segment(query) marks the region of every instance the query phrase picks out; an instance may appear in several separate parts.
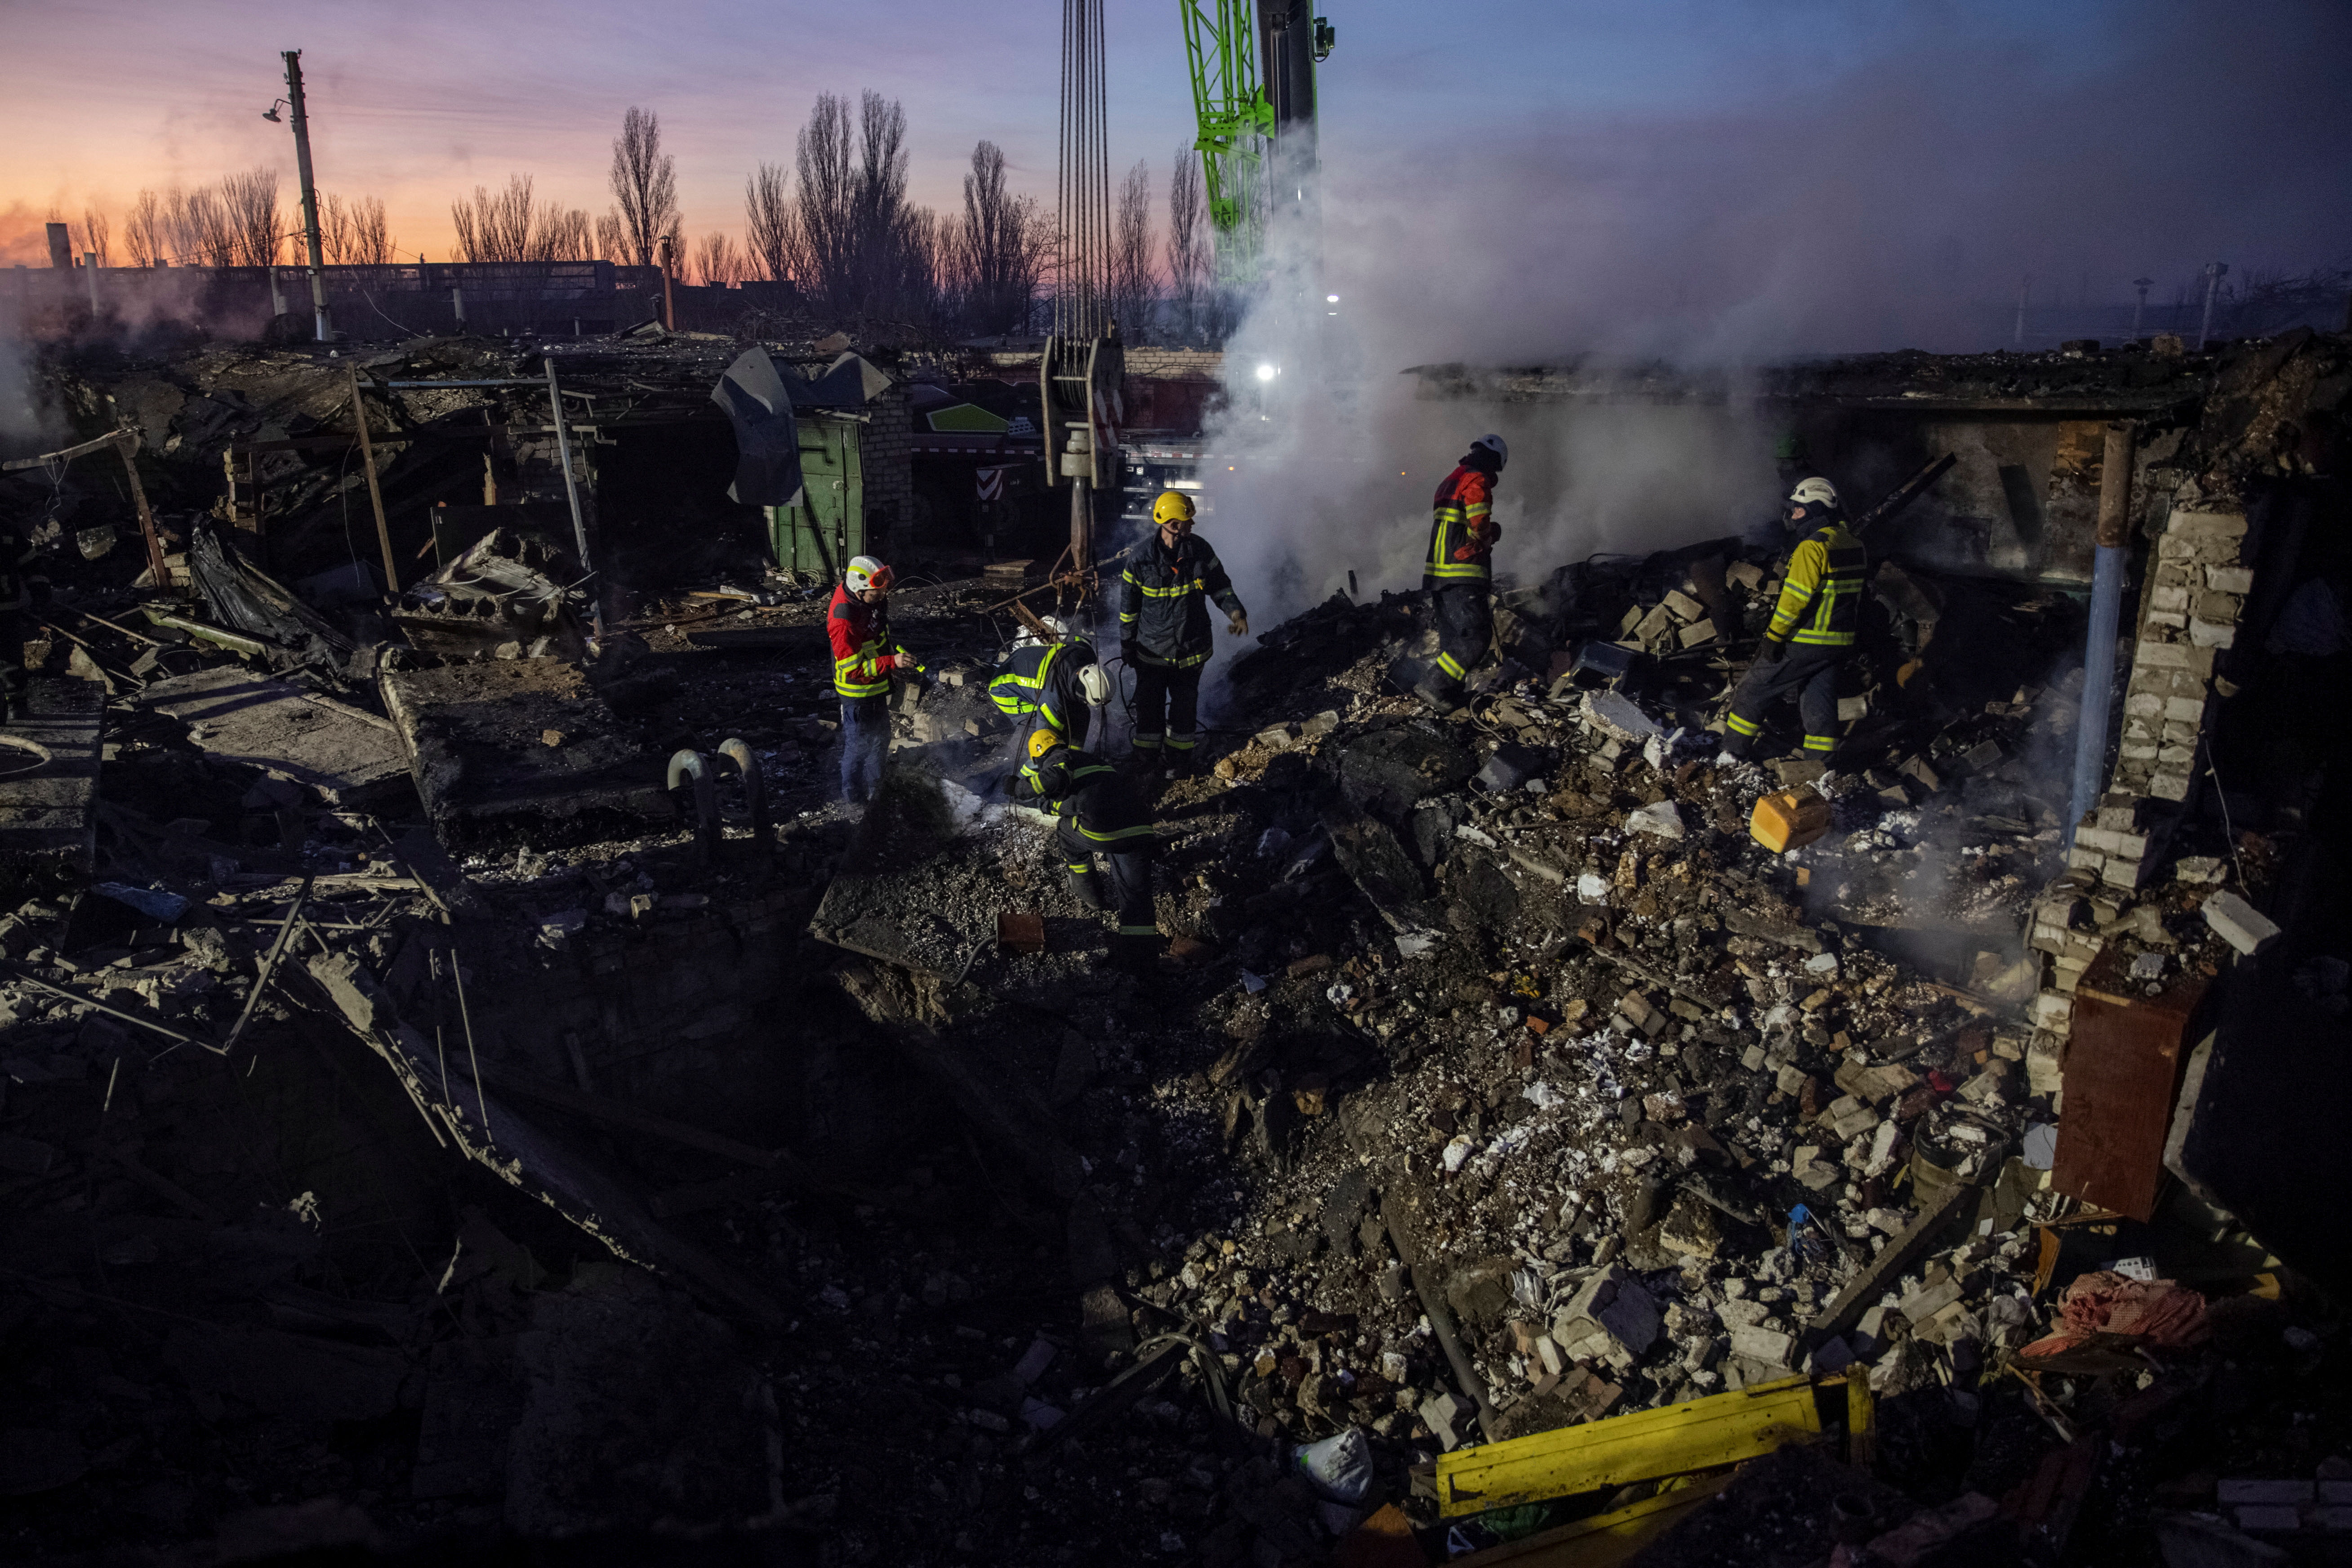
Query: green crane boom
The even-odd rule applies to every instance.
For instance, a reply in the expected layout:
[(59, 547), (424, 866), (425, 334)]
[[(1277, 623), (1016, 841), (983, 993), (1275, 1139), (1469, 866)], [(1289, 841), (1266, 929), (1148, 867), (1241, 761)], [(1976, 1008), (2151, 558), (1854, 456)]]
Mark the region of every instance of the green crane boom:
[[(1321, 16), (1309, 18), (1307, 0), (1178, 0), (1199, 129), (1194, 146), (1202, 158), (1209, 214), (1216, 237), (1218, 284), (1225, 289), (1245, 293), (1264, 282), (1264, 237), (1268, 216), (1267, 161), (1276, 139), (1303, 124), (1312, 135), (1313, 104), (1312, 64), (1328, 57), (1335, 32)], [(1283, 79), (1271, 86), (1261, 72), (1261, 50), (1273, 50), (1265, 64)]]
[(1255, 0), (1178, 0), (1199, 126), (1195, 147), (1202, 158), (1209, 216), (1215, 231), (1218, 282), (1227, 289), (1250, 289), (1259, 281), (1265, 218), (1264, 158), (1276, 127), (1274, 110), (1258, 74)]

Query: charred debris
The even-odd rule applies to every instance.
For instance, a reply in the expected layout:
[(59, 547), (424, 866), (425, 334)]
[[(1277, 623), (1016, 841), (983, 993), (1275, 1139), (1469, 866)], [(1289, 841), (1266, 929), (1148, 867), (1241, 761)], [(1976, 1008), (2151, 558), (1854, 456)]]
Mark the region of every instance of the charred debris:
[[(940, 680), (903, 708), (886, 792), (862, 816), (833, 803), (824, 574), (786, 556), (815, 533), (730, 502), (740, 453), (717, 384), (748, 344), (646, 332), (538, 352), (472, 338), (341, 353), (202, 347), (156, 359), (59, 358), (43, 384), (78, 432), (133, 431), (142, 494), (87, 458), (0, 477), (0, 522), (48, 549), (49, 595), (25, 614), (30, 683), (0, 786), (0, 1489), (16, 1560), (1401, 1563), (2315, 1562), (2352, 1504), (2334, 1158), (2346, 967), (2340, 756), (2292, 701), (2315, 671), (2268, 650), (2289, 597), (2341, 563), (2344, 340), (1834, 363), (1770, 387), (1792, 423), (1885, 489), (1954, 448), (1952, 487), (1874, 537), (1867, 675), (1842, 692), (1836, 767), (1720, 760), (1719, 719), (1777, 585), (1769, 537), (1565, 563), (1498, 593), (1497, 654), (1468, 708), (1440, 721), (1401, 692), (1434, 637), (1419, 595), (1332, 595), (1223, 668), (1208, 771), (1161, 794), (1160, 973), (1107, 972), (1099, 924), (1064, 891), (1045, 826), (995, 793), (1006, 731), (982, 689), (1010, 631), (1021, 512), (950, 507), (1017, 429), (1019, 370), (823, 342), (770, 348), (797, 405), (859, 421), (870, 526), (904, 565), (893, 621)], [(2092, 809), (2074, 816), (2090, 557), (2103, 497), (2131, 562)], [(1432, 403), (1705, 402), (1673, 377), (1428, 368)], [(971, 405), (1007, 429), (927, 473), (912, 408)], [(1827, 805), (1822, 836), (1775, 855), (1750, 833), (1760, 797), (1792, 790)]]

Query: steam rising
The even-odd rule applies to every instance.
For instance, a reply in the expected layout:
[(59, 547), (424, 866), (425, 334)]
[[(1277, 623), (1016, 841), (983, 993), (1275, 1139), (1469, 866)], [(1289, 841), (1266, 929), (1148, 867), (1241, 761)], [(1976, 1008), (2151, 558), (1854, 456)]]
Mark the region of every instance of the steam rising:
[[(2067, 304), (2126, 301), (2134, 275), (2158, 278), (2157, 307), (2209, 259), (2293, 271), (2352, 259), (2352, 218), (2341, 148), (2352, 140), (2352, 14), (2323, 5), (2242, 9), (2188, 0), (2074, 19), (2067, 37), (2100, 41), (2091, 58), (2026, 48), (1968, 8), (1911, 21), (1916, 49), (1825, 82), (1772, 79), (1770, 59), (1727, 109), (1675, 117), (1584, 114), (1532, 125), (1483, 101), (1476, 138), (1450, 120), (1417, 146), (1360, 144), (1387, 132), (1328, 107), (1321, 232), (1276, 223), (1274, 283), (1227, 346), (1228, 415), (1209, 431), (1208, 529), (1263, 626), (1327, 596), (1353, 569), (1364, 591), (1417, 586), (1433, 489), (1474, 437), (1492, 427), (1512, 446), (1497, 497), (1497, 571), (1530, 580), (1597, 551), (1646, 552), (1743, 530), (1775, 510), (1771, 439), (1739, 389), (1755, 365), (1816, 353), (1918, 348), (1947, 352), (2002, 348), (2022, 274)], [(1730, 377), (1727, 405), (1561, 405), (1421, 399), (1414, 364), (1559, 365), (1658, 361)]]

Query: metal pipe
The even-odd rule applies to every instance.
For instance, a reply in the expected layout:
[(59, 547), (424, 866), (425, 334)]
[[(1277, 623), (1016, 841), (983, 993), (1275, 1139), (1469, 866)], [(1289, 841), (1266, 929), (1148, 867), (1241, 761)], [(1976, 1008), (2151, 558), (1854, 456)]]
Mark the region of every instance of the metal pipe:
[(2078, 720), (2075, 763), (2065, 828), (2065, 841), (2071, 848), (2078, 826), (2098, 799), (2114, 698), (2114, 679), (2123, 588), (2128, 555), (2130, 491), (2136, 451), (2136, 429), (2131, 424), (2117, 421), (2107, 427), (2097, 506), (2096, 545), (2090, 621), (2084, 653), (2084, 678)]
[[(556, 363), (551, 354), (546, 361), (546, 378), (568, 502), (575, 533), (575, 542), (583, 574), (593, 575), (593, 569), (571, 450)], [(601, 642), (603, 628), (601, 588), (592, 587), (592, 626), (593, 636)]]
[[(306, 104), (299, 63), (300, 50), (283, 51), (297, 156), (299, 189), (310, 280), (314, 310), (315, 340), (325, 343), (332, 337), (324, 277), (320, 226), (307, 121)], [(275, 291), (275, 267), (271, 274)]]

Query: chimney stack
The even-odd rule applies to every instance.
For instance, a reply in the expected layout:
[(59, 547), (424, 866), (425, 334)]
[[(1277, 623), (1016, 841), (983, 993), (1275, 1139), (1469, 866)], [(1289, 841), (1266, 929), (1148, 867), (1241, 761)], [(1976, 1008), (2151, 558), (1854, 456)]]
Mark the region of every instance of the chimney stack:
[(71, 270), (74, 265), (68, 224), (60, 222), (52, 222), (46, 225), (47, 245), (51, 268), (58, 269)]

